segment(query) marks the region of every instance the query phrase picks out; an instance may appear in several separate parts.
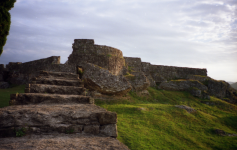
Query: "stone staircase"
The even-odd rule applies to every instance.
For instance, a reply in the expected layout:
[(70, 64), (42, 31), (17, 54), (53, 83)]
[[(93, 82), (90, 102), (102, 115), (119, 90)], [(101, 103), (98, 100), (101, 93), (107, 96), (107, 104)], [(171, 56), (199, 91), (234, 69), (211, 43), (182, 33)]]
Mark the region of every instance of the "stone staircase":
[(86, 95), (86, 90), (83, 83), (79, 78), (77, 74), (57, 72), (51, 72), (41, 71), (39, 77), (33, 79), (32, 83), (31, 83), (26, 86), (25, 93), (16, 94), (12, 94), (9, 102), (10, 106), (6, 107), (0, 109), (0, 149), (129, 149), (116, 139), (117, 135), (117, 114), (106, 110), (98, 106), (94, 105), (94, 99)]

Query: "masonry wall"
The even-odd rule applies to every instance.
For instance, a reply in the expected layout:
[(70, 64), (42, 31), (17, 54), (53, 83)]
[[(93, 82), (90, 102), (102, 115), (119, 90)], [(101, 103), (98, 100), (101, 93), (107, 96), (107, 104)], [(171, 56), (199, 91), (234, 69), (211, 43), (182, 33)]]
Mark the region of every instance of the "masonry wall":
[(187, 75), (196, 75), (207, 76), (207, 70), (205, 69), (193, 68), (181, 67), (171, 66), (155, 65), (151, 65), (150, 68), (150, 73), (158, 73), (168, 80), (177, 79), (185, 79), (189, 76)]
[(73, 52), (72, 53), (68, 58), (68, 64), (75, 66), (79, 65), (80, 66), (84, 64), (82, 63), (91, 63), (99, 66), (109, 70), (112, 74), (117, 75), (121, 72), (122, 69), (125, 64), (125, 61), (123, 57), (122, 51), (118, 50), (118, 49), (107, 46), (101, 45), (96, 45), (94, 44), (94, 40), (90, 39), (75, 39), (72, 48), (73, 48)]
[(126, 66), (129, 70), (134, 70), (132, 71), (140, 72), (142, 67), (141, 58), (135, 57), (124, 57)]
[(179, 78), (180, 79), (185, 79), (189, 76), (187, 75), (196, 75), (207, 76), (207, 71), (206, 69), (194, 68), (181, 67), (171, 66), (157, 65), (153, 65), (147, 62), (141, 62), (141, 60), (140, 58), (130, 57), (124, 57), (125, 59), (125, 63), (128, 68), (130, 68), (134, 71), (138, 71), (136, 72), (143, 71), (146, 76), (151, 75), (153, 79), (157, 82), (162, 82), (166, 80), (170, 80)]
[(15, 62), (10, 62), (10, 63), (6, 65), (6, 69), (11, 72), (16, 72), (26, 74), (30, 74), (35, 72), (39, 70), (44, 70), (48, 65), (55, 64), (60, 64), (60, 56), (53, 56), (46, 58), (32, 61), (24, 63), (19, 62), (13, 63)]
[(12, 84), (21, 85), (19, 84), (24, 84), (28, 83), (31, 79), (39, 75), (39, 71), (41, 70), (59, 72), (67, 72), (76, 73), (76, 67), (74, 66), (62, 64), (60, 64), (60, 56), (53, 56), (46, 58), (32, 61), (24, 63), (18, 62), (10, 62), (10, 63), (6, 65), (7, 78), (4, 80)]

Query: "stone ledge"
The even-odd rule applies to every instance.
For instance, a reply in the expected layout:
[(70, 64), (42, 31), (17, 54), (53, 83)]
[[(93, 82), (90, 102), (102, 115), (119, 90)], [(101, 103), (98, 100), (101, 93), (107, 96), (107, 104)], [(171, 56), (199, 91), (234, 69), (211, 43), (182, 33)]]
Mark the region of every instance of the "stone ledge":
[(76, 95), (69, 95), (53, 94), (35, 93), (21, 93), (17, 94), (11, 94), (10, 97), (11, 100), (9, 102), (10, 105), (20, 105), (39, 104), (67, 104), (71, 103), (80, 104), (94, 104), (94, 99), (88, 96)]
[(117, 150), (129, 150), (129, 148), (125, 145), (116, 139), (114, 138), (109, 137), (105, 137), (102, 135), (98, 136), (87, 134), (83, 134), (80, 133), (76, 134), (61, 134), (39, 135), (31, 135), (19, 138), (3, 138), (0, 140), (0, 144), (1, 150), (18, 149), (23, 149), (44, 150), (59, 149), (76, 150), (74, 149), (83, 150), (81, 149), (90, 150), (112, 150), (110, 149)]

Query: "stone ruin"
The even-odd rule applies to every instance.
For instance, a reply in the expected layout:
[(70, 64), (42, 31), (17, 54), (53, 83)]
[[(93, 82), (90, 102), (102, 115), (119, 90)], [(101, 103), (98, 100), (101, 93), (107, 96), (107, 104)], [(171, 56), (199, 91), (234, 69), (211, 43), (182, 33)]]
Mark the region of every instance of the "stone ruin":
[(173, 90), (188, 91), (194, 96), (201, 98), (210, 99), (209, 95), (212, 95), (232, 103), (236, 103), (237, 99), (236, 91), (225, 81), (217, 81), (207, 76), (207, 70), (205, 69), (170, 66), (158, 65), (154, 65), (147, 62), (142, 62), (141, 58), (129, 57), (124, 57), (122, 51), (112, 47), (101, 45), (95, 45), (93, 39), (75, 39), (72, 45), (73, 51), (69, 56), (66, 64), (60, 64), (60, 56), (52, 56), (48, 58), (33, 61), (24, 63), (16, 62), (14, 63), (10, 62), (4, 69), (3, 65), (0, 65), (0, 82), (6, 85), (7, 83), (14, 84), (26, 84), (39, 74), (38, 72), (41, 70), (57, 72), (81, 73), (80, 77), (83, 79), (85, 86), (89, 95), (97, 98), (109, 95), (124, 95), (131, 90), (140, 93), (147, 93), (147, 88), (152, 87), (160, 89)]
[[(210, 99), (209, 95), (213, 95), (226, 101), (231, 103), (236, 104), (237, 100), (237, 91), (224, 81), (217, 81), (207, 76), (207, 69), (190, 68), (170, 66), (154, 65), (146, 62), (142, 62), (140, 58), (124, 57), (121, 50), (106, 46), (95, 45), (94, 40), (80, 39), (74, 39), (73, 50), (66, 64), (60, 64), (60, 56), (54, 56), (29, 62), (23, 63), (18, 62), (14, 63), (10, 62), (5, 69), (4, 65), (0, 65), (0, 88), (7, 88), (8, 84), (26, 84), (25, 93), (11, 94), (10, 99), (9, 106), (0, 109), (0, 149), (47, 149), (56, 147), (59, 149), (99, 149), (107, 150), (111, 149), (120, 150), (126, 150), (129, 148), (117, 140), (117, 114), (94, 105), (94, 98), (103, 98), (107, 95), (124, 95), (130, 91), (141, 93), (150, 94), (146, 89), (150, 86), (159, 89), (185, 91), (190, 92), (193, 96), (205, 99)], [(24, 136), (20, 138), (13, 138), (16, 136)], [(190, 110), (190, 108), (186, 107), (184, 108)]]

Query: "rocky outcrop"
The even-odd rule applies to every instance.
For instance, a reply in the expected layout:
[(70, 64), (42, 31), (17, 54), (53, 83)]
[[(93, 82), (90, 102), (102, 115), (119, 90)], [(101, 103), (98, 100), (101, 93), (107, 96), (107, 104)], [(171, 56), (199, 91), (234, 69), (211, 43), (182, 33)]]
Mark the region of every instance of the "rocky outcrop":
[(230, 86), (230, 84), (224, 81), (220, 80), (215, 80), (209, 77), (205, 76), (193, 75), (191, 75), (187, 78), (194, 80), (200, 81), (201, 82), (208, 87), (208, 89), (207, 91), (209, 95), (216, 96), (216, 97), (226, 101), (230, 103), (235, 104), (237, 103), (237, 90), (236, 90)]
[(173, 81), (163, 82), (157, 87), (160, 89), (170, 90), (181, 91), (187, 91), (191, 93), (194, 96), (201, 98), (210, 99), (210, 98), (207, 93), (208, 88), (200, 82), (195, 80), (171, 80)]
[(235, 104), (237, 103), (237, 90), (236, 90), (229, 85), (230, 84), (224, 81), (218, 81), (216, 80), (210, 79), (207, 81), (208, 87), (208, 93), (211, 93), (209, 94), (217, 97), (228, 102)]
[(84, 72), (82, 78), (84, 81), (85, 87), (91, 90), (97, 91), (103, 94), (114, 95), (123, 95), (130, 91), (132, 88), (131, 84), (128, 81), (124, 76), (120, 75), (113, 75), (113, 74), (109, 72), (109, 70), (103, 68), (90, 63), (85, 63), (81, 65), (83, 66)]

